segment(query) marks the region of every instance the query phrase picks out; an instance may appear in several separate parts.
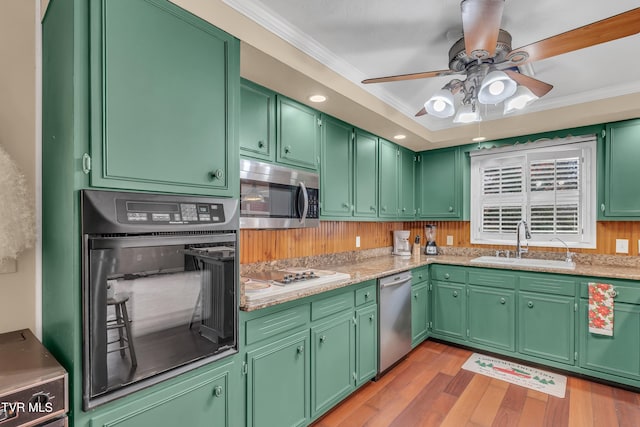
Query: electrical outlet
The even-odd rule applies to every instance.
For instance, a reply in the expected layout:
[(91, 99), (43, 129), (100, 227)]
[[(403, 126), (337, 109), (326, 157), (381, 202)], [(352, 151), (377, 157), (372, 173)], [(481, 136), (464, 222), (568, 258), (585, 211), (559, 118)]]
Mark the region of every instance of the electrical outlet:
[(358, 248), (362, 245), (361, 244), (360, 236), (356, 236), (355, 244), (356, 248)]
[(629, 240), (627, 239), (616, 239), (616, 253), (620, 253), (627, 254), (629, 253)]
[(446, 243), (448, 246), (452, 246), (453, 244), (453, 236), (451, 235), (447, 235), (446, 239)]

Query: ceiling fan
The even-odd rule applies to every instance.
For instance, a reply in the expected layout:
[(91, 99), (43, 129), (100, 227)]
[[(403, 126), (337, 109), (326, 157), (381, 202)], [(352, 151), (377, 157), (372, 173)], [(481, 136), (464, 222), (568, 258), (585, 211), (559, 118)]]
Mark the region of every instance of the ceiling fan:
[(455, 112), (454, 95), (462, 94), (462, 104), (453, 122), (470, 122), (480, 120), (478, 104), (497, 104), (505, 100), (505, 113), (522, 108), (529, 102), (545, 95), (552, 89), (552, 85), (520, 73), (518, 66), (640, 33), (640, 7), (515, 49), (511, 47), (511, 34), (500, 28), (505, 0), (462, 0), (461, 6), (463, 29), (463, 37), (453, 44), (449, 52), (449, 69), (388, 76), (363, 80), (364, 84), (399, 81), (462, 74), (466, 74), (465, 80), (453, 79), (428, 100), (416, 116), (428, 114), (443, 118), (452, 116)]

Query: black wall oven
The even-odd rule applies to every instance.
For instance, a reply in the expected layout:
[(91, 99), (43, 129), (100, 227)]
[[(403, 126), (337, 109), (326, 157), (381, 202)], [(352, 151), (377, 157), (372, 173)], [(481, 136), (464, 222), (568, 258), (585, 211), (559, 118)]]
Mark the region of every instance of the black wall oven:
[(237, 352), (238, 306), (238, 200), (229, 199), (85, 190), (82, 195), (83, 273), (83, 388), (84, 408), (88, 409), (213, 361)]

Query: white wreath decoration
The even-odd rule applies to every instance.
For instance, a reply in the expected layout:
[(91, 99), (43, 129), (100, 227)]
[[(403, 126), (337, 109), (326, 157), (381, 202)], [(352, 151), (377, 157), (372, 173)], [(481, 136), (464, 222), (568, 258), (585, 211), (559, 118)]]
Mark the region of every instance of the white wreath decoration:
[(16, 259), (20, 252), (33, 246), (35, 238), (35, 225), (33, 203), (30, 193), (27, 189), (25, 178), (6, 151), (0, 145), (0, 262), (6, 259)]

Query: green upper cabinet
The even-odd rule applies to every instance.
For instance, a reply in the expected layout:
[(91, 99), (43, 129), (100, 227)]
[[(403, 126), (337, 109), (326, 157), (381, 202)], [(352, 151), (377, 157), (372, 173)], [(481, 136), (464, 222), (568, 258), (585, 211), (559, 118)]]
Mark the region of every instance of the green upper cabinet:
[(354, 216), (361, 218), (367, 217), (372, 218), (377, 217), (378, 209), (378, 181), (376, 178), (378, 175), (378, 153), (379, 145), (377, 137), (361, 130), (355, 128), (355, 135), (353, 151), (354, 159)]
[(463, 202), (462, 155), (459, 147), (421, 152), (419, 158), (416, 189), (417, 195), (417, 216), (422, 219), (437, 220), (462, 219), (463, 211)]
[(404, 147), (399, 147), (399, 185), (398, 189), (399, 199), (399, 215), (403, 218), (414, 218), (416, 214), (415, 201), (415, 168), (416, 154), (412, 151)]
[(640, 178), (640, 169), (637, 162), (640, 157), (640, 119), (606, 125), (605, 152), (604, 200), (599, 208), (602, 217), (606, 219), (640, 219), (640, 200), (636, 186)]
[(240, 151), (241, 155), (248, 156), (268, 161), (275, 161), (275, 156), (276, 135), (275, 126), (276, 121), (275, 112), (276, 96), (274, 92), (245, 80), (241, 82), (240, 95), (240, 116), (239, 141)]
[(399, 149), (397, 145), (380, 138), (379, 149), (379, 173), (378, 177), (379, 187), (379, 217), (396, 218), (399, 216), (399, 209), (398, 205), (399, 201), (398, 192), (399, 185), (398, 172), (398, 165)]
[(322, 122), (321, 151), (320, 191), (321, 207), (321, 215), (333, 217), (351, 217), (354, 211), (353, 194), (353, 127), (329, 116), (323, 116)]
[(229, 196), (238, 194), (238, 133), (237, 124), (239, 97), (239, 44), (238, 40), (165, 0), (103, 0), (91, 2), (90, 73), (91, 77), (91, 186)]
[(277, 151), (276, 160), (281, 163), (308, 169), (317, 170), (319, 166), (320, 132), (320, 112), (282, 96), (278, 95), (276, 99), (277, 133)]

